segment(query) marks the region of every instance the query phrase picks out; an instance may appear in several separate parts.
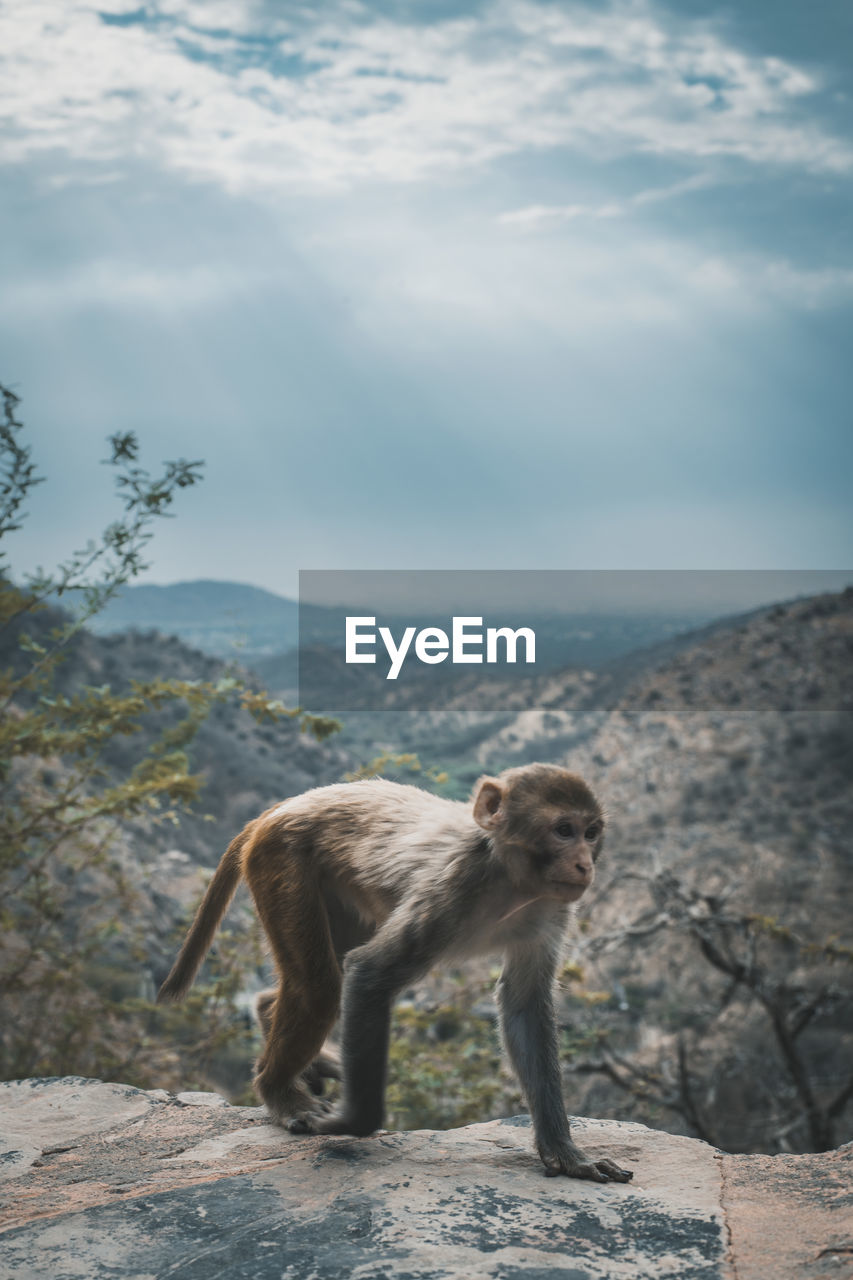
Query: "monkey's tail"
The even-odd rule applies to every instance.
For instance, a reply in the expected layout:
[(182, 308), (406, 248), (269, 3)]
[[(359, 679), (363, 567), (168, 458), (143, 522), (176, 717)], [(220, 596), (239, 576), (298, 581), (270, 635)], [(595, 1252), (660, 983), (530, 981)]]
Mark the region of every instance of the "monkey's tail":
[(168, 976), (162, 985), (157, 996), (157, 1003), (175, 1002), (184, 997), (191, 986), (210, 946), (217, 928), (238, 886), (242, 873), (242, 845), (247, 834), (245, 830), (232, 840), (221, 860), (211, 880), (178, 956)]

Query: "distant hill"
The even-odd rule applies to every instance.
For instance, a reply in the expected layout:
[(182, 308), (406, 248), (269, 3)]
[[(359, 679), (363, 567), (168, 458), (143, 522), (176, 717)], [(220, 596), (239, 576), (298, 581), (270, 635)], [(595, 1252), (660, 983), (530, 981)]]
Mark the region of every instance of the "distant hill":
[(101, 636), (131, 630), (176, 636), (189, 646), (217, 658), (237, 658), (244, 663), (260, 657), (283, 652), (297, 645), (298, 609), (296, 602), (259, 588), (241, 583), (212, 580), (197, 580), (164, 586), (138, 585), (125, 588), (90, 624), (90, 629)]

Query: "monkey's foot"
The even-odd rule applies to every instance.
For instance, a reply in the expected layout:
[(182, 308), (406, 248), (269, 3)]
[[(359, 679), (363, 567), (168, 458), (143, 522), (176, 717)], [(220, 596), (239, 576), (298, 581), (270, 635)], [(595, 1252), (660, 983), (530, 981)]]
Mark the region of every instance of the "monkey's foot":
[(379, 1124), (372, 1125), (337, 1110), (322, 1114), (313, 1109), (294, 1114), (286, 1126), (292, 1134), (314, 1134), (367, 1136), (380, 1128)]
[(318, 1120), (332, 1110), (332, 1103), (325, 1099), (309, 1095), (310, 1101), (301, 1097), (297, 1103), (285, 1102), (277, 1105), (271, 1104), (268, 1100), (265, 1104), (271, 1122), (289, 1130), (295, 1117), (307, 1117), (315, 1116)]
[(577, 1147), (572, 1144), (556, 1153), (540, 1153), (545, 1167), (545, 1174), (550, 1177), (562, 1175), (599, 1182), (629, 1182), (633, 1177), (633, 1171), (623, 1169), (610, 1159), (593, 1160), (588, 1157)]
[(257, 1073), (254, 1082), (256, 1092), (267, 1108), (273, 1121), (278, 1124), (285, 1126), (290, 1116), (314, 1110), (329, 1109), (329, 1104), (323, 1102), (312, 1094), (300, 1078), (292, 1079), (277, 1077), (269, 1078), (270, 1074), (268, 1069)]

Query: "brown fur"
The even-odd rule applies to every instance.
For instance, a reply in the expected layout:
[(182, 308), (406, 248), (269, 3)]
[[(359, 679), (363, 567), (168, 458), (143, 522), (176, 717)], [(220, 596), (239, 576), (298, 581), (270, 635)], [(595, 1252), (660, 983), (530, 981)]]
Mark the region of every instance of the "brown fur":
[[(472, 805), (445, 800), (413, 787), (376, 779), (318, 788), (274, 806), (252, 822), (231, 842), (208, 888), (180, 954), (159, 995), (160, 1000), (179, 999), (190, 986), (242, 875), (247, 881), (268, 938), (279, 975), (279, 987), (258, 997), (258, 1013), (265, 1039), (255, 1078), (256, 1088), (275, 1118), (297, 1131), (367, 1133), (381, 1124), (390, 1008), (395, 994), (442, 956), (504, 951), (506, 962), (500, 991), (504, 1037), (531, 1104), (539, 1148), (548, 1171), (623, 1181), (629, 1176), (610, 1162), (589, 1163), (571, 1142), (559, 1091), (559, 1069), (550, 990), (570, 907), (592, 882), (604, 821), (596, 797), (580, 777), (556, 766), (536, 764), (479, 780)], [(331, 1115), (317, 1099), (325, 1076), (341, 1074), (325, 1042), (342, 1009), (343, 1100)]]

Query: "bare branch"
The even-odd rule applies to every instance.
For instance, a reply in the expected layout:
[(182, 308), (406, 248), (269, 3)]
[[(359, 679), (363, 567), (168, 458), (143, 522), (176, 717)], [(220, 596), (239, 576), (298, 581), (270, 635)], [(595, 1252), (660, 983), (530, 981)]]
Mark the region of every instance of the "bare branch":
[(796, 1039), (802, 1032), (830, 995), (829, 987), (823, 985), (799, 1013), (794, 1021), (790, 1032), (792, 1039)]
[(584, 953), (590, 956), (597, 956), (615, 948), (632, 939), (648, 937), (671, 924), (671, 917), (665, 913), (657, 913), (651, 921), (643, 923), (642, 918), (632, 926), (628, 926), (583, 940), (580, 946)]

